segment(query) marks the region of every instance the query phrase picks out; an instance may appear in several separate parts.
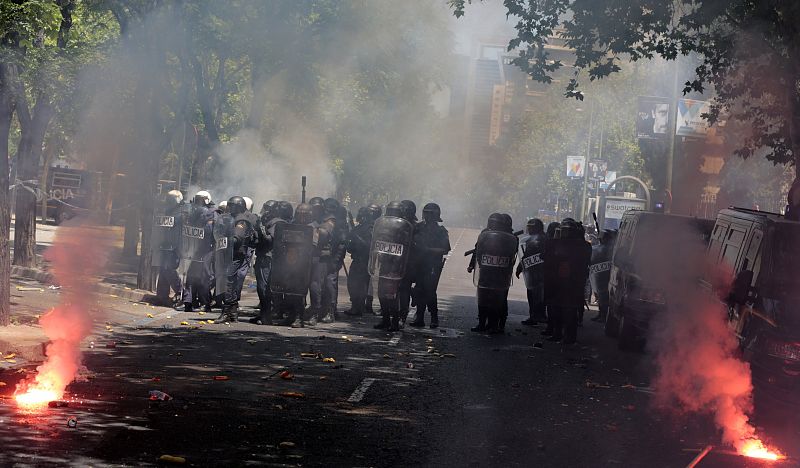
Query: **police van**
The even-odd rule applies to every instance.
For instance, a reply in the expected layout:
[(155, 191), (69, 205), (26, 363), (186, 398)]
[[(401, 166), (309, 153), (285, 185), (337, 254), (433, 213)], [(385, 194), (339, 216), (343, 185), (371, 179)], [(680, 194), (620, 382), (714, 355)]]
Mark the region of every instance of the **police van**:
[[(618, 338), (619, 349), (628, 350), (643, 347), (645, 334), (652, 319), (666, 309), (668, 299), (664, 287), (665, 283), (673, 281), (687, 270), (685, 263), (702, 256), (715, 220), (640, 210), (628, 210), (622, 216), (613, 254), (609, 286), (609, 309), (604, 327), (605, 335)], [(696, 255), (686, 251), (691, 248), (696, 249)]]
[(726, 273), (727, 281), (719, 281), (709, 278), (703, 283), (713, 290), (727, 307), (729, 328), (738, 338), (743, 358), (750, 363), (757, 398), (762, 398), (800, 406), (800, 291), (800, 222), (789, 221), (779, 214), (739, 208), (724, 209), (718, 214), (707, 252), (711, 262)]

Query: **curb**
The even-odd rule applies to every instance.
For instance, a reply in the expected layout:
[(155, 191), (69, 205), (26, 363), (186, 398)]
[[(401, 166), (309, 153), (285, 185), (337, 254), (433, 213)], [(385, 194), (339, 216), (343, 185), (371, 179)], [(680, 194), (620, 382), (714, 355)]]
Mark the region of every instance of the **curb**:
[[(95, 285), (97, 293), (112, 295), (135, 302), (142, 302), (155, 297), (154, 293), (148, 291), (118, 286), (108, 283), (99, 283)], [(15, 276), (33, 280), (43, 283), (50, 284), (57, 284), (53, 274), (39, 269), (19, 266), (12, 266), (11, 271), (11, 276)]]

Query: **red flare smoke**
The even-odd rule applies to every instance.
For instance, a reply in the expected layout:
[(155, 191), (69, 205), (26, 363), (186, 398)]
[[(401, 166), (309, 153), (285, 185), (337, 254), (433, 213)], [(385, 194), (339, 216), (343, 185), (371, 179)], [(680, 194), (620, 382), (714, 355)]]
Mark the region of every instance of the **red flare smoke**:
[(41, 406), (62, 397), (67, 386), (75, 377), (81, 363), (80, 342), (92, 332), (94, 296), (93, 285), (95, 281), (93, 275), (99, 272), (105, 264), (109, 234), (99, 227), (63, 225), (58, 229), (53, 246), (46, 252), (45, 257), (52, 262), (52, 269), (58, 282), (63, 287), (59, 305), (41, 317), (39, 322), (50, 341), (47, 347), (45, 362), (37, 368), (37, 373), (33, 380), (19, 385), (15, 398), (18, 406)]

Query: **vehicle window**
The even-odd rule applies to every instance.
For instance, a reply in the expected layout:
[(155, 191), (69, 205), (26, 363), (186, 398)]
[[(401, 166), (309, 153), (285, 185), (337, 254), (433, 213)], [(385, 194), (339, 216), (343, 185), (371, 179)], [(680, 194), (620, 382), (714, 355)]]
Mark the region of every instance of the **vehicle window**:
[(714, 261), (718, 261), (721, 250), (723, 245), (724, 239), (727, 233), (728, 225), (727, 223), (718, 222), (713, 231), (709, 245), (709, 257)]
[(735, 271), (737, 261), (745, 235), (745, 231), (741, 230), (738, 226), (732, 226), (727, 235), (727, 238), (724, 243), (723, 248), (721, 261), (731, 267), (732, 270)]
[(758, 261), (763, 234), (760, 229), (755, 229), (752, 234), (748, 248), (742, 265), (741, 270), (752, 270), (754, 274), (754, 282), (757, 277), (760, 270), (760, 261)]

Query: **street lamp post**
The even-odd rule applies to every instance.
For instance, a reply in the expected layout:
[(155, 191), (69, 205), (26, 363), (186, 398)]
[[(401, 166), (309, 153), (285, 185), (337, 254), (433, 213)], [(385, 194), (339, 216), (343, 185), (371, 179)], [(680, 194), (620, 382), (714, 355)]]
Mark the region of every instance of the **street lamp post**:
[(582, 192), (581, 205), (580, 221), (585, 221), (587, 205), (588, 187), (588, 181), (589, 173), (588, 169), (590, 157), (592, 137), (594, 112), (595, 108), (594, 101), (591, 101), (590, 106), (590, 117), (587, 144), (586, 158), (584, 166), (584, 178)]

